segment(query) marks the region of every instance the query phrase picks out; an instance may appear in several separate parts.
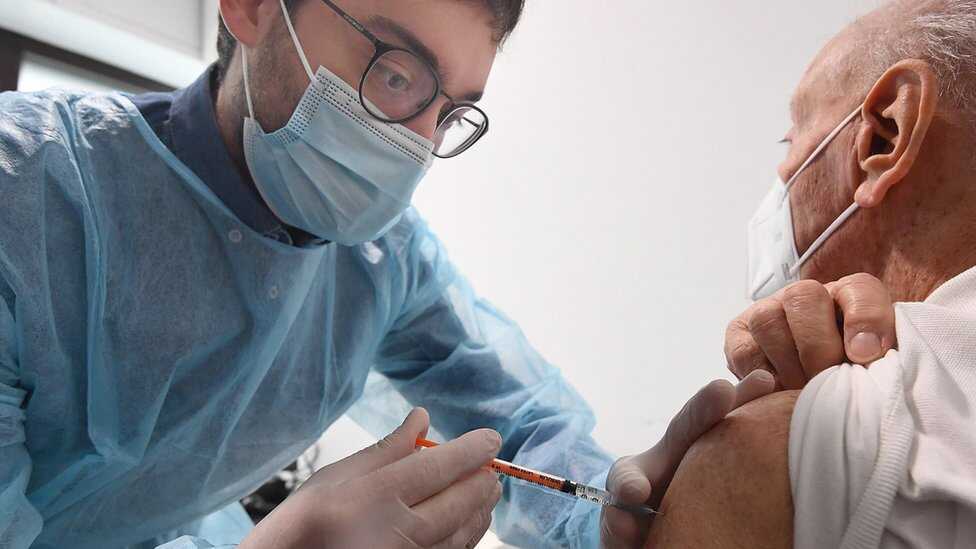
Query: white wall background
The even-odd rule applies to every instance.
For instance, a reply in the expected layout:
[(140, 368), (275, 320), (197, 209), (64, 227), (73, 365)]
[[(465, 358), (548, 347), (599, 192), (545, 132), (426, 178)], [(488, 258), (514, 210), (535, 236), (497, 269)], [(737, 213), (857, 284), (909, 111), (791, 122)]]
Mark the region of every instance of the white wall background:
[[(500, 56), (484, 104), (492, 119), (492, 134), (460, 158), (437, 163), (415, 200), (478, 291), (517, 320), (543, 354), (560, 367), (592, 405), (599, 418), (595, 437), (616, 455), (641, 451), (656, 441), (672, 415), (694, 391), (712, 379), (727, 376), (722, 350), (724, 327), (744, 307), (745, 223), (769, 186), (784, 151), (774, 143), (788, 130), (788, 97), (810, 59), (831, 35), (879, 0), (767, 1), (763, 0), (655, 2), (643, 0), (529, 0), (523, 24)], [(326, 435), (320, 461), (333, 461), (368, 443), (370, 438), (344, 419)], [(207, 38), (172, 47), (176, 64), (186, 73), (188, 53), (208, 47), (213, 35), (212, 0), (200, 0), (198, 31)], [(23, 0), (23, 5), (58, 4), (75, 13), (109, 4), (92, 0)], [(180, 31), (141, 36), (157, 45), (180, 38)], [(127, 20), (118, 10), (95, 17), (107, 25)], [(181, 1), (179, 17), (192, 27), (192, 2)], [(13, 0), (0, 0), (0, 13), (14, 17)], [(138, 53), (119, 61), (138, 71)], [(157, 77), (180, 84), (179, 71)], [(145, 22), (132, 15), (135, 35)], [(101, 52), (99, 43), (75, 45)]]
[[(524, 21), (499, 58), (483, 105), (491, 118), (491, 133), (473, 149), (456, 159), (439, 162), (419, 190), (415, 201), (477, 290), (518, 321), (531, 340), (583, 393), (599, 417), (594, 436), (609, 450), (619, 456), (644, 450), (661, 437), (669, 419), (696, 390), (714, 378), (728, 377), (722, 350), (726, 324), (745, 308), (746, 222), (773, 181), (785, 150), (777, 143), (789, 128), (788, 104), (793, 88), (819, 48), (848, 22), (877, 4), (879, 0), (767, 1), (763, 0), (655, 2), (643, 0), (529, 0)], [(342, 420), (326, 436), (321, 462), (337, 459), (369, 441), (353, 424)]]
[(878, 0), (833, 0), (798, 2), (700, 0), (687, 2), (529, 0), (524, 21), (499, 58), (483, 105), (492, 121), (491, 133), (470, 152), (437, 165), (419, 189), (416, 202), (477, 290), (519, 322), (532, 341), (583, 393), (597, 413), (596, 438), (615, 454), (637, 453), (653, 444), (685, 400), (711, 379), (728, 376), (722, 351), (725, 324), (745, 308), (746, 222), (772, 183), (785, 150), (775, 143), (788, 131), (788, 100), (808, 62), (828, 38)]

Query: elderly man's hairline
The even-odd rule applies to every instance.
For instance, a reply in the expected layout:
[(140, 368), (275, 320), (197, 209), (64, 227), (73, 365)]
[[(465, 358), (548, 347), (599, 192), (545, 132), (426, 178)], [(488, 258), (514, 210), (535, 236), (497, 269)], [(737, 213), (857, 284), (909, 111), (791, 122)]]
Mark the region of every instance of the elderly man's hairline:
[(858, 20), (852, 30), (859, 35), (851, 63), (859, 62), (861, 66), (856, 69), (865, 79), (862, 83), (867, 88), (890, 67), (903, 59), (917, 58), (930, 62), (940, 81), (940, 93), (946, 106), (965, 113), (968, 119), (966, 123), (976, 131), (976, 0), (889, 0), (879, 11)]

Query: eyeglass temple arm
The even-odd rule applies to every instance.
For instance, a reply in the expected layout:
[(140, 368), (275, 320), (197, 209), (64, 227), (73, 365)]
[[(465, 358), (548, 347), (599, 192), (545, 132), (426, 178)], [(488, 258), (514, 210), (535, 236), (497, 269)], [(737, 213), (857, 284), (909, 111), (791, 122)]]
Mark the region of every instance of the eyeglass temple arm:
[(379, 39), (359, 22), (343, 10), (331, 0), (321, 0), (355, 29), (362, 34), (375, 45), (379, 45), (383, 42)]

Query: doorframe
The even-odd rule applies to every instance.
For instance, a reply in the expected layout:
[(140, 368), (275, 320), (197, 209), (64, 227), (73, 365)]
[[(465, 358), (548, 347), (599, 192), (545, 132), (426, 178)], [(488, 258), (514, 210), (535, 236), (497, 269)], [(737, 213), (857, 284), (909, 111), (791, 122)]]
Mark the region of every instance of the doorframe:
[(11, 31), (0, 29), (0, 92), (17, 90), (20, 70), (26, 53), (31, 53), (46, 57), (137, 87), (151, 91), (165, 91), (173, 88), (155, 80), (134, 73), (125, 69), (96, 60), (86, 56), (44, 43)]

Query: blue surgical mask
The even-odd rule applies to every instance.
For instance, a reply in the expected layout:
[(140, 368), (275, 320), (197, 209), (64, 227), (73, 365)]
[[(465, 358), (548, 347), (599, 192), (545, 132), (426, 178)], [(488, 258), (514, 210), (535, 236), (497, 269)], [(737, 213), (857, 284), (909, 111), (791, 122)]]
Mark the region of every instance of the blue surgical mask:
[(261, 195), (275, 215), (284, 222), (324, 239), (344, 245), (356, 245), (379, 238), (394, 225), (409, 206), (414, 190), (432, 163), (434, 143), (401, 125), (381, 122), (370, 115), (360, 102), (358, 92), (323, 66), (313, 73), (282, 0), (280, 1), (285, 21), (310, 82), (309, 86), (286, 126), (270, 134), (266, 134), (255, 118), (249, 83), (247, 56), (243, 49), (244, 79), (249, 116), (244, 123), (244, 155), (251, 175)]
[(856, 202), (847, 209), (815, 240), (801, 257), (798, 253), (795, 240), (789, 192), (799, 177), (840, 133), (861, 111), (860, 106), (828, 135), (801, 166), (788, 182), (783, 183), (778, 176), (773, 186), (750, 221), (748, 229), (748, 252), (749, 260), (748, 297), (754, 301), (770, 296), (791, 283), (798, 281), (800, 269), (810, 258), (859, 208)]

